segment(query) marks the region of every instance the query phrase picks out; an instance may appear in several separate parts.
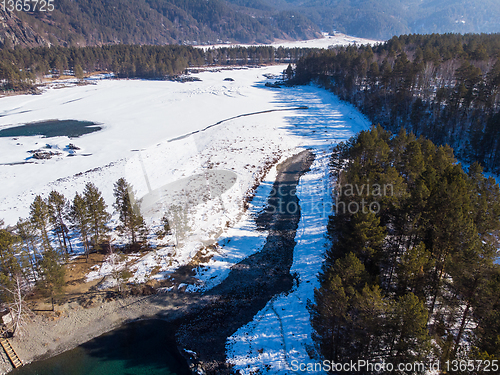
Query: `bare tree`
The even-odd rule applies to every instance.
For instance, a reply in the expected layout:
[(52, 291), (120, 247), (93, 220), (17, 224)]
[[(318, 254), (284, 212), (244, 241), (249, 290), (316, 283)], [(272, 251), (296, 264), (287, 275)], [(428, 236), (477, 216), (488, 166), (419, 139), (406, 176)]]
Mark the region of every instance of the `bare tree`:
[(121, 254), (113, 251), (112, 247), (110, 246), (109, 254), (108, 257), (108, 261), (111, 267), (111, 276), (116, 283), (116, 285), (118, 288), (118, 292), (122, 293), (127, 282), (127, 281), (132, 275), (128, 269), (125, 254)]
[(171, 205), (170, 208), (170, 212), (172, 216), (173, 227), (176, 241), (177, 248), (181, 242), (185, 239), (187, 234), (191, 229), (189, 226), (189, 220), (188, 215), (187, 208), (179, 205)]
[(33, 315), (32, 311), (30, 310), (25, 301), (26, 296), (31, 292), (32, 288), (28, 281), (26, 279), (21, 273), (18, 273), (13, 276), (13, 285), (10, 289), (3, 285), (0, 286), (10, 297), (9, 300), (12, 302), (5, 303), (9, 309), (12, 320), (8, 326), (11, 331), (13, 336), (17, 333), (22, 333), (22, 329), (26, 323), (26, 318)]

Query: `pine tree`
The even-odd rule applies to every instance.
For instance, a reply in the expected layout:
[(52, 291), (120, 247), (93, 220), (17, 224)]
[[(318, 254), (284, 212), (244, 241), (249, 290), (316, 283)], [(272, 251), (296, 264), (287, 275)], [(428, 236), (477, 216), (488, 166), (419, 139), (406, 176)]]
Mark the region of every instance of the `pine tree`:
[(53, 298), (57, 293), (61, 292), (65, 283), (64, 279), (65, 273), (65, 269), (61, 263), (61, 256), (55, 250), (51, 249), (52, 250), (45, 251), (42, 259), (40, 262), (40, 269), (42, 277), (38, 284), (38, 288), (44, 293), (50, 296), (53, 302)]
[(496, 257), (497, 248), (487, 243), (480, 243), (479, 240), (475, 246), (457, 254), (453, 257), (453, 261), (448, 268), (453, 281), (450, 285), (449, 289), (455, 294), (457, 301), (456, 303), (461, 307), (459, 316), (457, 316), (457, 321), (459, 329), (456, 335), (450, 357), (454, 358), (458, 350), (462, 343), (462, 339), (466, 332), (466, 325), (471, 317), (474, 306), (478, 305), (488, 286), (489, 282), (494, 274), (496, 268), (494, 264)]
[(430, 349), (430, 339), (427, 327), (428, 314), (425, 305), (412, 293), (408, 293), (397, 300), (393, 307), (392, 315), (389, 323), (391, 336), (390, 341), (388, 358), (391, 362), (398, 363), (411, 363), (424, 360)]
[(483, 293), (480, 294), (477, 302), (474, 307), (474, 320), (478, 325), (472, 337), (472, 341), (475, 346), (475, 350), (472, 354), (482, 354), (475, 357), (479, 359), (495, 359), (500, 361), (500, 266), (497, 265), (492, 271), (489, 279), (483, 289)]
[(135, 248), (139, 245), (144, 245), (147, 240), (147, 230), (144, 219), (140, 212), (139, 204), (134, 199), (131, 185), (127, 183), (124, 178), (120, 178), (114, 185), (114, 190), (115, 202), (113, 206), (118, 213), (121, 224), (117, 228), (120, 233), (129, 233), (131, 240), (131, 247)]
[(17, 246), (19, 239), (16, 235), (6, 228), (0, 227), (0, 284), (7, 288), (14, 288), (12, 283), (14, 275), (22, 271), (22, 266), (19, 261), (17, 256), (18, 250)]
[(284, 75), (286, 75), (287, 80), (291, 80), (293, 77), (293, 73), (294, 75), (293, 69), (290, 63), (285, 71), (284, 70)]
[(101, 193), (93, 183), (89, 182), (86, 185), (83, 193), (88, 212), (90, 225), (91, 241), (94, 248), (99, 249), (102, 243), (105, 239), (106, 234), (109, 232), (108, 223), (112, 216), (106, 211), (107, 207)]
[(77, 64), (74, 67), (74, 74), (77, 79), (82, 80), (84, 77), (84, 73), (82, 68), (81, 65)]
[(343, 360), (342, 340), (345, 338), (344, 333), (347, 322), (347, 314), (349, 307), (349, 297), (347, 296), (339, 276), (332, 274), (327, 275), (320, 289), (315, 289), (314, 295), (315, 297), (315, 303), (310, 307), (311, 317), (311, 323), (314, 330), (314, 339), (319, 342), (321, 352), (325, 358), (328, 358), (334, 361)]
[(87, 204), (85, 200), (80, 194), (76, 193), (76, 194), (70, 207), (70, 210), (68, 214), (69, 219), (72, 224), (72, 228), (77, 230), (80, 235), (80, 239), (83, 245), (86, 257), (86, 261), (88, 261), (90, 250), (90, 241), (91, 229), (90, 216), (88, 210)]
[(412, 246), (404, 252), (397, 266), (397, 277), (399, 294), (406, 294), (407, 292), (411, 292), (422, 298), (426, 296), (428, 292), (425, 287), (429, 281), (426, 278), (433, 266), (434, 262), (429, 251), (425, 250), (425, 244), (421, 243), (416, 246)]
[(371, 212), (364, 214), (361, 211), (353, 215), (351, 224), (352, 230), (351, 234), (348, 239), (347, 247), (351, 249), (362, 262), (366, 266), (370, 268), (370, 271), (378, 267), (381, 256), (382, 244), (386, 234), (386, 231), (384, 227), (380, 225), (380, 219), (375, 213)]
[(19, 219), (16, 225), (17, 233), (22, 243), (23, 254), (25, 255), (31, 268), (33, 279), (36, 282), (38, 279), (38, 261), (41, 257), (36, 242), (37, 238), (36, 234), (36, 230), (32, 222), (28, 220)]
[(320, 275), (321, 287), (315, 290), (315, 303), (309, 307), (311, 314), (311, 320), (315, 333), (315, 338), (319, 341), (321, 351), (325, 358), (330, 358), (336, 361), (340, 360), (346, 361), (360, 354), (357, 345), (362, 338), (358, 337), (359, 332), (355, 329), (354, 314), (358, 295), (363, 288), (368, 276), (362, 263), (352, 252), (334, 262), (333, 267), (327, 269)]
[(65, 219), (66, 213), (68, 209), (68, 202), (66, 198), (61, 194), (56, 191), (51, 191), (48, 198), (48, 206), (50, 218), (50, 221), (53, 226), (58, 238), (60, 246), (65, 253), (68, 254), (68, 244), (71, 248), (71, 243), (69, 239), (67, 227), (65, 223)]
[(352, 311), (350, 316), (353, 321), (353, 331), (349, 340), (352, 347), (355, 348), (354, 354), (351, 358), (355, 361), (355, 358), (363, 358), (367, 360), (375, 360), (383, 356), (386, 349), (387, 339), (387, 316), (390, 305), (387, 300), (383, 297), (381, 288), (378, 285), (370, 286), (367, 283), (362, 290), (355, 295), (352, 304)]
[(52, 249), (49, 237), (49, 232), (50, 218), (48, 206), (46, 202), (38, 194), (34, 200), (30, 207), (30, 220), (38, 231), (38, 235), (41, 242), (41, 246), (44, 252)]

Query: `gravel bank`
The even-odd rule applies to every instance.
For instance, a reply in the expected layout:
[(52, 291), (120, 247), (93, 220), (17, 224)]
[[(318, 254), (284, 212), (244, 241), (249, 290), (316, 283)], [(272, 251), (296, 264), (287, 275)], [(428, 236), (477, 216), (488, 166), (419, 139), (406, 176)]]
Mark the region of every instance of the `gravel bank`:
[[(205, 304), (211, 297), (203, 297), (194, 293), (171, 293), (148, 296), (134, 297), (98, 304), (89, 308), (84, 308), (75, 302), (56, 308), (56, 314), (38, 315), (26, 325), (23, 334), (9, 340), (24, 364), (53, 356), (77, 346), (111, 330), (128, 321), (149, 318), (158, 318), (166, 320), (173, 320), (182, 316), (195, 304)], [(0, 365), (0, 373), (4, 374), (12, 370), (11, 364), (1, 349), (2, 357)]]

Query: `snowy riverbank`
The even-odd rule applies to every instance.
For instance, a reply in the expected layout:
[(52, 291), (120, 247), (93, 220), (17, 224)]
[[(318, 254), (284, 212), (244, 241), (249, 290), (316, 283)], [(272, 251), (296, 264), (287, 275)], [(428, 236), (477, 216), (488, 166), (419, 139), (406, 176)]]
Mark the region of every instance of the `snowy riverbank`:
[[(223, 281), (231, 266), (262, 248), (268, 232), (255, 230), (254, 217), (264, 206), (276, 173), (273, 164), (308, 147), (317, 155), (311, 171), (300, 180), (299, 204), (329, 200), (328, 155), (333, 145), (368, 127), (368, 122), (351, 106), (340, 102), (330, 93), (312, 86), (278, 89), (265, 87), (265, 75), (281, 73), (285, 66), (272, 66), (263, 68), (199, 73), (200, 82), (179, 83), (175, 82), (128, 80), (101, 81), (95, 85), (49, 90), (38, 96), (19, 96), (0, 99), (0, 128), (53, 118), (84, 120), (99, 123), (103, 130), (72, 139), (66, 137), (46, 138), (38, 137), (0, 138), (0, 216), (9, 225), (28, 215), (29, 205), (37, 193), (45, 196), (54, 188), (70, 198), (90, 180), (101, 189), (108, 205), (113, 204), (112, 183), (125, 176), (133, 185), (139, 198), (189, 177), (202, 174), (208, 170), (229, 171), (236, 175), (236, 181), (214, 199), (200, 202), (188, 207), (189, 228), (183, 241), (175, 250), (152, 238), (156, 250), (136, 259), (131, 282), (167, 277), (180, 265), (186, 265), (201, 249), (206, 260), (197, 266), (198, 282), (188, 286), (188, 290), (205, 290)], [(304, 207), (297, 234), (292, 271), (297, 273), (299, 282), (290, 294), (277, 296), (245, 326), (240, 328), (227, 342), (228, 360), (244, 373), (268, 364), (272, 373), (287, 373), (287, 364), (294, 359), (306, 360), (312, 343), (306, 301), (311, 298), (321, 264), (327, 217)], [(62, 149), (71, 142), (81, 148), (73, 157), (62, 156), (40, 161), (27, 160), (29, 150), (49, 145), (54, 149)], [(181, 201), (182, 196), (172, 200), (164, 194), (146, 219), (151, 227), (158, 225), (158, 214)], [(309, 106), (307, 110), (276, 111), (232, 119), (208, 130), (186, 137), (182, 135), (203, 129), (222, 120), (248, 113), (296, 107)], [(107, 314), (105, 325), (80, 339), (87, 338), (110, 329), (124, 319)], [(262, 177), (263, 179), (247, 211), (243, 210), (243, 202)], [(105, 263), (95, 276), (102, 277), (107, 268)], [(47, 338), (56, 339), (63, 334), (51, 336), (47, 328)], [(55, 350), (59, 344), (53, 343), (46, 350)], [(64, 335), (71, 335), (72, 330), (66, 330)], [(224, 81), (228, 76), (235, 81)], [(30, 163), (5, 165), (20, 162)]]

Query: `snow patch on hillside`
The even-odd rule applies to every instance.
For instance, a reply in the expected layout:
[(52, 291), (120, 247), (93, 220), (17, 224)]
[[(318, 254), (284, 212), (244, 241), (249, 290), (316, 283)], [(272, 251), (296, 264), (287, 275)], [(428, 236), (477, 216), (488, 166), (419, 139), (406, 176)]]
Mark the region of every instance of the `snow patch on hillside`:
[(384, 41), (356, 37), (337, 32), (332, 35), (323, 32), (323, 37), (315, 39), (296, 41), (278, 40), (270, 44), (258, 44), (254, 45), (244, 44), (225, 44), (209, 45), (195, 46), (203, 49), (239, 46), (245, 47), (256, 46), (271, 46), (277, 48), (281, 47), (286, 48), (318, 48), (327, 49), (333, 46), (362, 45), (375, 45), (383, 42)]

